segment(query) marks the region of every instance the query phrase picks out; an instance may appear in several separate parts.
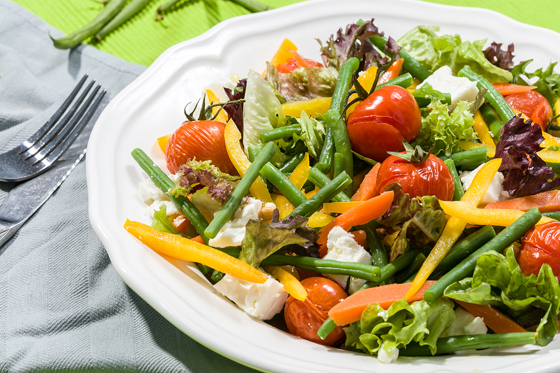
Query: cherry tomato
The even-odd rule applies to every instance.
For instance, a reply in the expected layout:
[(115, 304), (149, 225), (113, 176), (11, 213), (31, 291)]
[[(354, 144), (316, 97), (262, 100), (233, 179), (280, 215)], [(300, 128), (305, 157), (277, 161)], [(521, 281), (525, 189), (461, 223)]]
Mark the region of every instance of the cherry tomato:
[(390, 85), (381, 88), (374, 92), (366, 99), (360, 103), (348, 118), (347, 126), (353, 150), (362, 155), (380, 162), (388, 157), (387, 151), (404, 151), (402, 140), (409, 142), (417, 136), (421, 127), (421, 114), (417, 103), (412, 95), (404, 88), (397, 86)]
[(453, 199), (454, 189), (454, 184), (452, 175), (448, 168), (442, 160), (431, 154), (426, 160), (420, 163), (413, 163), (395, 156), (388, 157), (381, 165), (378, 171), (376, 185), (377, 183), (378, 193), (383, 192), (387, 186), (395, 182), (399, 183), (402, 187), (402, 192), (409, 194), (411, 198), (429, 195), (435, 196), (439, 199), (449, 201)]
[(179, 167), (195, 157), (199, 161), (211, 160), (213, 164), (225, 173), (230, 173), (235, 169), (227, 153), (224, 137), (225, 124), (215, 121), (186, 121), (173, 134), (170, 138), (165, 151), (167, 166), (170, 172), (175, 173)]
[(324, 341), (316, 333), (328, 317), (328, 311), (347, 297), (347, 295), (341, 287), (332, 280), (322, 277), (311, 277), (301, 281), (308, 294), (306, 300), (302, 302), (290, 296), (285, 304), (284, 313), (285, 320), (289, 331), (292, 334), (313, 342), (329, 346), (341, 341), (345, 334), (341, 327), (337, 327)]
[(522, 239), (522, 244), (518, 256), (518, 262), (522, 271), (526, 275), (534, 274), (537, 276), (543, 263), (549, 264), (552, 269), (555, 276), (560, 276), (560, 222), (556, 221), (536, 226), (527, 232)]
[(287, 63), (280, 65), (276, 66), (280, 73), (289, 73), (297, 68), (302, 67), (306, 68), (315, 67), (319, 67), (324, 66), (320, 63), (306, 58), (301, 57), (295, 50), (287, 50), (295, 57), (288, 59)]
[(504, 98), (510, 107), (522, 113), (539, 125), (545, 131), (551, 118), (552, 118), (553, 114), (552, 108), (545, 97), (536, 91), (525, 91), (527, 92), (518, 93), (505, 96)]

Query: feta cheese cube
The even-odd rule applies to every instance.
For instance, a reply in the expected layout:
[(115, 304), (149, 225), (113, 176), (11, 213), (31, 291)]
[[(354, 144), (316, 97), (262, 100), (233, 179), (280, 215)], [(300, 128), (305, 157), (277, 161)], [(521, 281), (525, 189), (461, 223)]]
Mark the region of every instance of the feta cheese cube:
[(262, 207), (262, 203), (260, 200), (253, 198), (247, 198), (245, 202), (236, 211), (232, 220), (226, 223), (215, 237), (209, 241), (209, 245), (215, 247), (219, 247), (240, 246), (246, 231), (246, 226), (249, 220), (253, 219), (255, 220), (259, 218), (259, 212)]
[(451, 68), (447, 66), (442, 66), (426, 79), (418, 88), (420, 88), (427, 83), (434, 89), (443, 93), (449, 93), (451, 96), (452, 102), (450, 106), (450, 110), (453, 111), (459, 101), (467, 101), (470, 103), (474, 103), (479, 90), (478, 91), (477, 84), (464, 77), (455, 77), (452, 73)]
[[(497, 172), (490, 184), (481, 202), (482, 203), (487, 204), (499, 201), (503, 201), (510, 198), (509, 193), (503, 189), (502, 184), (504, 179), (504, 175), (500, 172)], [(460, 179), (462, 183), (465, 191), (469, 188), (474, 178), (483, 165), (482, 165), (472, 171), (465, 171), (460, 173)]]
[(281, 311), (288, 297), (288, 294), (281, 283), (271, 277), (263, 284), (254, 283), (239, 279), (226, 274), (219, 282), (214, 285), (215, 289), (235, 303), (237, 306), (250, 315), (261, 320), (268, 320)]
[(148, 206), (148, 212), (151, 218), (153, 219), (154, 215), (155, 212), (160, 210), (162, 205), (165, 205), (166, 209), (166, 214), (167, 216), (178, 215), (180, 212), (176, 206), (170, 201), (155, 200), (152, 204)]
[(461, 335), (470, 335), (487, 334), (487, 328), (482, 318), (474, 316), (464, 309), (459, 306), (455, 311), (456, 318), (451, 326), (440, 335), (440, 337), (447, 337)]
[[(335, 227), (329, 232), (327, 244), (328, 252), (322, 259), (326, 259), (367, 264), (371, 264), (371, 256), (362, 246), (358, 245), (354, 238), (354, 236), (340, 227)], [(340, 285), (344, 290), (346, 288), (349, 276), (341, 275), (324, 275)], [(357, 291), (367, 280), (352, 278), (349, 287), (349, 293), (351, 294)]]
[(139, 192), (143, 202), (149, 205), (156, 201), (160, 201), (164, 200), (169, 201), (169, 198), (162, 192), (160, 188), (156, 186), (154, 182), (149, 178), (144, 180), (139, 183)]
[(393, 348), (389, 350), (386, 349), (384, 345), (382, 345), (378, 352), (377, 359), (382, 363), (386, 364), (390, 364), (396, 361), (399, 355), (399, 349), (397, 348)]

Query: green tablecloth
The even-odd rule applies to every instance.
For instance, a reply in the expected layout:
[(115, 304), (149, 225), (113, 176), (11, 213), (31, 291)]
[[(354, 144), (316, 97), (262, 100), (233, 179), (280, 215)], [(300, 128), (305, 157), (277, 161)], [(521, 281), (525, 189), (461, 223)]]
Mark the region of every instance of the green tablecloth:
[[(145, 9), (126, 24), (95, 45), (100, 49), (128, 61), (148, 66), (168, 47), (201, 34), (222, 20), (249, 13), (248, 11), (228, 0), (183, 0), (178, 3), (177, 9), (160, 21), (154, 21), (156, 9), (167, 0), (152, 0)], [(556, 0), (428, 0), (435, 3), (486, 8), (497, 11), (521, 22), (548, 28), (560, 33), (560, 2)], [(29, 9), (48, 23), (64, 32), (69, 33), (85, 24), (97, 14), (103, 6), (95, 0), (14, 0), (18, 3)], [(302, 0), (261, 0), (261, 2), (275, 8), (299, 2)]]

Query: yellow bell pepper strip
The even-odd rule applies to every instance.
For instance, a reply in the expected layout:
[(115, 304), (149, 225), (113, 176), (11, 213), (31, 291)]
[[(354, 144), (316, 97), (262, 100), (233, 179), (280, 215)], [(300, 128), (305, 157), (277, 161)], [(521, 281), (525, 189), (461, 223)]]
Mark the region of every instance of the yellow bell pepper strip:
[(287, 102), (282, 105), (283, 112), (287, 116), (300, 117), (302, 112), (304, 112), (308, 115), (312, 117), (317, 117), (317, 113), (323, 115), (329, 110), (331, 103), (331, 97), (320, 97), (309, 100)]
[(279, 219), (282, 220), (286, 218), (294, 209), (295, 207), (290, 203), (286, 197), (282, 195), (272, 194), (273, 203), (274, 203), (279, 210)]
[[(377, 74), (378, 67), (372, 65), (365, 73), (358, 77), (358, 81), (363, 88), (368, 92), (371, 90), (374, 81)], [(353, 112), (359, 103), (355, 103), (349, 107), (346, 112), (347, 117)], [(350, 102), (359, 96), (356, 94), (352, 94), (347, 102)], [(350, 88), (354, 90), (354, 87)]]
[[(440, 205), (445, 213), (446, 214), (461, 220), (469, 224), (476, 225), (487, 225), (507, 227), (524, 214), (524, 211), (512, 209), (482, 209), (474, 207), (466, 202), (456, 201), (440, 201)], [(543, 216), (537, 224), (543, 224), (555, 220), (547, 217)]]
[(322, 211), (327, 214), (334, 213), (344, 213), (351, 209), (352, 208), (364, 202), (362, 201), (354, 201), (350, 202), (338, 202), (324, 203), (323, 205), (323, 209)]
[(171, 136), (171, 134), (170, 134), (158, 138), (157, 141), (159, 147), (162, 151), (164, 155), (166, 153), (166, 149), (167, 143), (168, 143)]
[(309, 158), (309, 154), (305, 153), (303, 160), (299, 163), (291, 174), (289, 179), (298, 189), (302, 189), (303, 186), (307, 180), (310, 164)]
[(307, 193), (305, 193), (306, 198), (308, 199), (315, 195), (320, 189), (317, 187), (315, 187), (315, 189)]
[(495, 144), (488, 127), (482, 117), (481, 113), (477, 110), (474, 117), (474, 123), (473, 127), (477, 134), (480, 140), (483, 144), (495, 147)]
[(273, 57), (270, 61), (271, 64), (275, 66), (275, 67), (279, 65), (286, 64), (288, 60), (294, 57), (290, 50), (297, 51), (297, 47), (293, 42), (286, 38), (284, 39), (279, 48)]
[(222, 272), (243, 280), (261, 284), (267, 281), (267, 276), (263, 273), (251, 266), (225, 253), (210, 247), (174, 234), (166, 233), (157, 230), (147, 225), (137, 222), (131, 221), (127, 219), (124, 225), (124, 228), (143, 243), (156, 252), (178, 259), (200, 263)]
[[(224, 108), (217, 107), (213, 107), (212, 110), (213, 115), (219, 114), (215, 117), (215, 121), (221, 122), (223, 123), (227, 123), (228, 119), (228, 115), (227, 114), (223, 109)], [(206, 93), (209, 102), (214, 104), (219, 103), (219, 100), (212, 90), (208, 89), (207, 88)]]
[(560, 138), (553, 136), (550, 134), (546, 132), (543, 132), (542, 134), (544, 138), (544, 141), (539, 145), (545, 149), (550, 146), (559, 146), (560, 144)]
[(335, 218), (329, 215), (317, 212), (313, 214), (312, 214), (308, 221), (307, 225), (312, 228), (321, 228), (327, 225), (332, 222)]
[(264, 270), (269, 273), (283, 285), (286, 292), (295, 298), (301, 301), (305, 301), (307, 297), (307, 292), (298, 279), (293, 275), (279, 266), (263, 266)]
[[(251, 164), (240, 145), (241, 135), (236, 125), (230, 120), (226, 125), (224, 136), (228, 155), (234, 166), (240, 175), (243, 176)], [(266, 203), (273, 202), (267, 187), (263, 180), (258, 177), (252, 185), (249, 190), (252, 196)]]
[[(464, 230), (468, 223), (452, 216), (448, 221), (441, 235), (432, 250), (415, 277), (411, 286), (405, 297), (408, 300), (419, 290), (431, 274), (447, 254)], [(487, 189), (498, 170), (501, 164), (501, 159), (497, 158), (487, 162), (475, 176), (470, 186), (461, 199), (461, 201), (475, 207), (479, 204), (485, 194)]]

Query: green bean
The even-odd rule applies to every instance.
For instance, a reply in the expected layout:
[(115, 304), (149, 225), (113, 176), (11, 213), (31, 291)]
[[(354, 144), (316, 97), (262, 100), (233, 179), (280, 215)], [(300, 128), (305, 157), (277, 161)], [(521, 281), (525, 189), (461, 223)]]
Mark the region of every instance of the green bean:
[(249, 11), (253, 13), (255, 13), (269, 10), (274, 9), (258, 1), (254, 0), (229, 0), (243, 7)]
[(271, 141), (285, 138), (292, 137), (295, 132), (298, 136), (301, 132), (301, 126), (298, 124), (292, 124), (294, 125), (289, 125), (272, 129), (270, 130), (264, 131), (260, 133), (260, 140), (264, 143)]
[(332, 132), (329, 126), (326, 126), (324, 143), (318, 160), (314, 167), (320, 171), (325, 174), (330, 172), (332, 167), (334, 152), (334, 140)]
[(502, 122), (504, 123), (512, 119), (515, 115), (511, 108), (507, 103), (502, 95), (495, 89), (491, 83), (481, 76), (473, 71), (469, 66), (466, 66), (458, 72), (458, 77), (465, 77), (472, 81), (476, 83), (479, 89), (482, 88), (488, 89), (484, 97), (492, 106), (498, 114)]
[(450, 171), (453, 178), (454, 186), (454, 192), (453, 199), (454, 201), (458, 201), (463, 197), (464, 193), (463, 187), (458, 174), (454, 161), (450, 159), (448, 159), (444, 161), (444, 162)]
[(295, 155), (291, 158), (279, 168), (280, 171), (284, 173), (290, 173), (294, 171), (295, 169), (301, 162), (305, 156), (305, 155), (304, 151), (303, 153), (299, 153)]
[(346, 172), (342, 172), (324, 187), (320, 189), (317, 193), (295, 208), (287, 217), (291, 217), (295, 215), (310, 216), (320, 208), (323, 203), (330, 200), (339, 193), (347, 186), (350, 184), (351, 180)]
[(372, 258), (372, 265), (382, 268), (390, 263), (389, 262), (385, 247), (384, 247), (374, 225), (371, 222), (358, 228), (365, 231), (369, 250)]
[(102, 39), (108, 34), (126, 22), (135, 15), (148, 4), (152, 0), (132, 0), (122, 11), (117, 14), (115, 18), (114, 18), (99, 30), (95, 35), (96, 40), (100, 41)]
[(545, 162), (547, 166), (552, 168), (553, 172), (557, 173), (555, 174), (560, 174), (560, 163)]
[[(332, 180), (317, 168), (310, 168), (308, 175), (308, 180), (312, 182), (316, 186), (321, 189), (325, 187)], [(339, 194), (332, 198), (332, 201), (337, 202), (350, 202), (351, 200), (344, 192), (340, 192)]]
[(471, 254), (496, 236), (495, 229), (491, 226), (485, 226), (455, 244), (429, 277), (430, 280), (435, 280), (446, 273)]
[(308, 200), (303, 193), (281, 172), (273, 165), (269, 162), (261, 169), (260, 173), (286, 197), (291, 204), (298, 206)]
[(444, 161), (448, 159), (452, 160), (455, 166), (459, 167), (477, 162), (481, 162), (480, 164), (484, 163), (487, 158), (487, 147), (479, 147), (481, 148), (476, 148), (454, 153), (447, 157), (443, 156), (441, 157)]
[(404, 282), (414, 274), (415, 275), (421, 267), (425, 261), (427, 256), (423, 254), (425, 253), (419, 252), (415, 257), (414, 259), (408, 267), (408, 268), (403, 269), (402, 274), (398, 274), (398, 279), (404, 280), (401, 282)]
[(333, 173), (333, 177), (335, 177), (345, 170), (344, 161), (344, 157), (342, 153), (336, 152), (334, 155)]
[(559, 220), (560, 222), (560, 211), (554, 211), (552, 212), (545, 212), (541, 214), (545, 216), (546, 216), (552, 219)]
[(471, 275), (475, 268), (477, 259), (486, 252), (493, 250), (501, 252), (522, 236), (540, 220), (542, 216), (537, 208), (535, 207), (525, 213), (510, 225), (504, 229), (493, 238), (477, 250), (471, 254), (443, 276), (425, 292), (424, 299), (430, 304), (437, 300), (440, 296), (444, 294), (444, 290), (453, 283)]
[(208, 274), (208, 273), (213, 270), (209, 267), (205, 265), (198, 263), (196, 263), (197, 266), (201, 273), (204, 275)]
[(337, 81), (333, 95), (331, 101), (330, 109), (338, 111), (340, 117), (340, 113), (342, 113), (344, 108), (346, 104), (346, 99), (348, 91), (351, 85), (354, 72), (358, 69), (360, 61), (355, 57), (351, 57), (344, 62), (341, 67), (338, 74)]
[(250, 162), (252, 163), (258, 154), (262, 149), (262, 146), (249, 146), (247, 150), (248, 150), (248, 157)]
[[(416, 60), (409, 54), (403, 49), (400, 49), (399, 54), (404, 59), (403, 66), (406, 71), (410, 72), (413, 76), (423, 82), (427, 77), (431, 75), (431, 72), (425, 68)], [(374, 46), (376, 46), (379, 50), (384, 51), (385, 46), (387, 42), (386, 38), (379, 36), (374, 36), (369, 38)]]
[(171, 201), (178, 207), (191, 223), (195, 229), (201, 236), (206, 243), (208, 240), (205, 231), (208, 226), (208, 222), (205, 218), (192, 202), (187, 198), (182, 196), (176, 197), (169, 194), (169, 190), (175, 188), (176, 186), (169, 178), (142, 150), (137, 148), (132, 151), (132, 156), (139, 165), (148, 175), (152, 180), (163, 192), (167, 194)]
[(344, 170), (348, 175), (351, 181), (345, 190), (346, 195), (352, 195), (353, 191), (353, 157), (349, 135), (345, 122), (340, 117), (340, 112), (335, 109), (330, 109), (325, 113), (325, 117), (327, 124), (331, 129), (333, 135), (336, 152), (341, 153), (344, 161)]
[(248, 192), (250, 187), (259, 175), (260, 171), (266, 163), (268, 163), (275, 153), (275, 147), (273, 143), (269, 142), (262, 149), (253, 163), (252, 162), (247, 171), (233, 191), (224, 206), (218, 212), (213, 219), (204, 232), (208, 238), (214, 238), (218, 233), (226, 222), (232, 217), (243, 198)]
[[(491, 348), (510, 347), (519, 345), (532, 344), (536, 344), (536, 334), (533, 332), (523, 332), (519, 333), (484, 334), (474, 335), (465, 335), (441, 338), (437, 339), (436, 345), (437, 349), (436, 354), (447, 354), (460, 351)], [(412, 342), (403, 349), (399, 349), (399, 356), (433, 356), (428, 345), (421, 346), (416, 342)]]
[(210, 278), (214, 282), (218, 282), (223, 278), (225, 274), (222, 272), (215, 270), (214, 270)]
[(483, 104), (479, 109), (479, 110), (484, 121), (493, 135), (495, 139), (500, 139), (500, 130), (503, 124), (499, 117), (496, 113), (492, 106), (487, 104)]
[(337, 326), (333, 320), (329, 317), (321, 326), (318, 331), (317, 334), (323, 341), (331, 332), (335, 330)]
[(376, 86), (375, 90), (377, 90), (385, 86), (394, 85), (399, 86), (403, 88), (407, 88), (413, 85), (413, 80), (412, 76), (408, 73), (405, 73), (388, 81), (384, 83), (381, 83)]
[(366, 282), (360, 289), (361, 290), (372, 287), (377, 286), (382, 282), (390, 278), (397, 272), (405, 268), (410, 265), (418, 253), (419, 252), (415, 250), (411, 250), (396, 258), (393, 262), (386, 265), (380, 269), (380, 277), (376, 280)]

